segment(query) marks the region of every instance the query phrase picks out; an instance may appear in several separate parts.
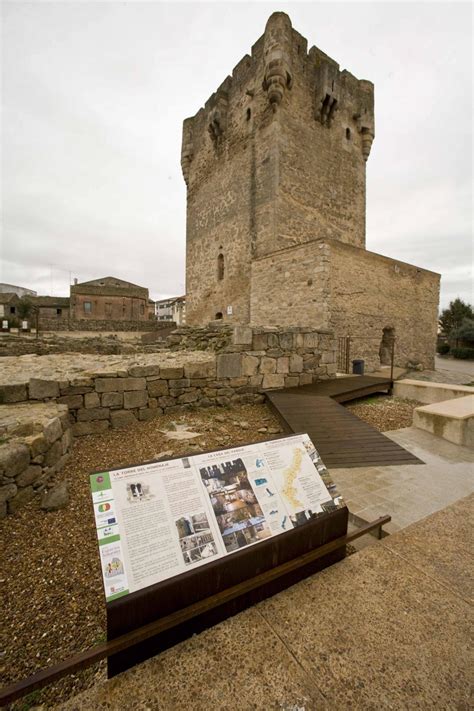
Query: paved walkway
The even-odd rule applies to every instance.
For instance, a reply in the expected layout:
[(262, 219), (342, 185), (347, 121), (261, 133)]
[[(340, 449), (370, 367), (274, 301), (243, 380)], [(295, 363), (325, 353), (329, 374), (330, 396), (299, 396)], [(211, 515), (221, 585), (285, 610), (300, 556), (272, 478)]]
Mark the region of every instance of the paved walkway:
[(466, 448), (453, 444), (414, 427), (383, 433), (389, 438), (417, 456), (425, 464), (375, 467), (330, 469), (330, 473), (339, 491), (344, 498), (351, 513), (366, 521), (370, 521), (381, 515), (388, 514), (392, 516), (392, 521), (384, 528), (390, 533), (394, 533), (438, 510), (443, 508), (474, 491), (474, 452)]
[(470, 576), (472, 551), (468, 521), (474, 499), (463, 500), (396, 535), (387, 538), (246, 611), (107, 682), (100, 684), (57, 708), (67, 711), (142, 709), (173, 711), (179, 709), (231, 711), (264, 710), (306, 711), (358, 709), (468, 709), (473, 665), (469, 651), (472, 583)]

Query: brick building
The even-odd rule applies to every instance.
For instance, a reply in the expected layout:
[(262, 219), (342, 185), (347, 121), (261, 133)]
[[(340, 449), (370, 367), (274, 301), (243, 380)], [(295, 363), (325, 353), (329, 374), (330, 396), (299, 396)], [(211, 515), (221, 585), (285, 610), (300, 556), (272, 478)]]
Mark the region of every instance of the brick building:
[(70, 314), (72, 320), (146, 321), (148, 320), (149, 298), (148, 289), (114, 277), (105, 277), (100, 279), (74, 284), (70, 290)]
[(367, 251), (365, 237), (366, 166), (374, 136), (374, 87), (370, 81), (358, 79), (315, 46), (308, 50), (307, 40), (292, 28), (288, 15), (278, 12), (270, 16), (263, 35), (194, 117), (184, 120), (181, 163), (187, 187), (187, 245), (186, 266), (187, 324), (199, 326), (216, 319), (257, 326), (308, 326), (330, 330), (337, 336), (352, 336), (353, 356), (365, 358), (371, 368), (383, 362), (395, 335), (397, 362), (402, 365), (411, 360), (433, 368), (439, 295), (439, 274)]

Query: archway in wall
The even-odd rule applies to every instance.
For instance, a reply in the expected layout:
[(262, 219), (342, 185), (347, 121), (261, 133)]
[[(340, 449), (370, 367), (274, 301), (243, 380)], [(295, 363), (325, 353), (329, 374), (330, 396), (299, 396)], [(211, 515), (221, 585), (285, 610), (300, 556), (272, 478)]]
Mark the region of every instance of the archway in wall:
[(381, 365), (391, 365), (391, 360), (392, 348), (395, 338), (395, 329), (392, 327), (384, 327), (383, 330), (382, 339), (380, 344), (379, 353), (380, 361)]
[(215, 320), (219, 320), (223, 319), (223, 313), (221, 312), (217, 312), (215, 315)]

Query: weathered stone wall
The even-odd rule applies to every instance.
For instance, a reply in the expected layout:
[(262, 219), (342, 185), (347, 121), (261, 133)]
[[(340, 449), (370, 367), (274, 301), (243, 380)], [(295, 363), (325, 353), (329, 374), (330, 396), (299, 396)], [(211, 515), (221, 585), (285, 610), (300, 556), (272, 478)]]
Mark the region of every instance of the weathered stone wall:
[(336, 241), (328, 242), (330, 265), (330, 327), (336, 336), (351, 336), (351, 358), (363, 358), (371, 370), (380, 366), (379, 352), (384, 328), (393, 328), (395, 337), (395, 364), (405, 368), (408, 362), (422, 364), (424, 368), (433, 369), (436, 344), (440, 275), (420, 268), (370, 252), (354, 248)]
[[(273, 13), (263, 35), (253, 46), (251, 56), (245, 56), (197, 114), (183, 123), (182, 171), (188, 187), (187, 200), (187, 323), (194, 325), (207, 323), (221, 313), (224, 320), (247, 324), (250, 320), (250, 264), (254, 259), (294, 245), (328, 235), (363, 247), (365, 240), (365, 162), (368, 152), (363, 150), (362, 130), (370, 124), (373, 138), (373, 86), (339, 70), (336, 63), (315, 47), (307, 52), (307, 41), (292, 28), (289, 18), (282, 13)], [(224, 276), (219, 280), (218, 265), (219, 254), (224, 260)], [(327, 91), (333, 110), (322, 110)]]
[(316, 380), (333, 377), (335, 373), (335, 344), (332, 334), (307, 328), (280, 329), (236, 327), (224, 352), (164, 352), (137, 356), (97, 356), (95, 369), (92, 359), (86, 356), (46, 356), (20, 362), (14, 358), (4, 358), (2, 379), (0, 383), (0, 401), (5, 404), (27, 401), (52, 401), (68, 406), (74, 434), (80, 435), (104, 431), (110, 427), (122, 427), (138, 420), (148, 420), (162, 413), (215, 405), (225, 406), (235, 402), (259, 402), (264, 390), (308, 384)]
[(169, 329), (170, 323), (166, 323), (153, 320), (147, 318), (147, 320), (121, 320), (105, 319), (101, 320), (93, 319), (83, 319), (79, 320), (69, 319), (50, 319), (42, 318), (40, 321), (40, 331), (96, 331), (100, 332), (109, 331), (131, 331), (144, 332), (159, 331), (163, 329)]
[(252, 263), (251, 312), (251, 326), (259, 325), (280, 326), (305, 326), (309, 324), (316, 329), (328, 329), (329, 319), (329, 274), (328, 247), (323, 242), (311, 243), (292, 247), (256, 260)]
[[(108, 295), (104, 296), (97, 293), (87, 294), (74, 293), (74, 286), (71, 289), (71, 318), (77, 321), (92, 321), (105, 320), (122, 322), (123, 321), (140, 321), (140, 323), (148, 320), (148, 296), (142, 298), (119, 295), (121, 296)], [(91, 304), (92, 311), (88, 313), (84, 311), (84, 304), (87, 302)]]
[(67, 459), (73, 438), (67, 405), (54, 403), (42, 404), (25, 403), (0, 407), (0, 519), (9, 513), (14, 513), (44, 489), (51, 477), (61, 469)]

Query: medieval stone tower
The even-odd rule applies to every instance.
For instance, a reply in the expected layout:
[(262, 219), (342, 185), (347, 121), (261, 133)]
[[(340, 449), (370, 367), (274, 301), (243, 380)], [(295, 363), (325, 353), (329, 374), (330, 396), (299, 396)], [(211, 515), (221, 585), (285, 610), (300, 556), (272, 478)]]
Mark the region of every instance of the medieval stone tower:
[[(270, 16), (263, 35), (194, 117), (186, 119), (183, 126), (182, 167), (187, 187), (187, 324), (198, 325), (217, 319), (252, 325), (308, 325), (332, 330), (337, 335), (349, 335), (363, 327), (381, 335), (384, 328), (400, 327), (399, 289), (410, 283), (413, 298), (419, 301), (421, 281), (425, 295), (421, 309), (429, 323), (427, 342), (419, 348), (412, 338), (406, 350), (414, 357), (431, 349), (435, 333), (439, 280), (436, 275), (403, 264), (365, 251), (366, 164), (374, 137), (374, 84), (356, 78), (315, 46), (308, 51), (306, 39), (293, 29), (288, 15), (278, 12)], [(391, 283), (403, 274), (410, 279), (405, 284)], [(376, 302), (368, 309), (366, 301), (375, 294)], [(384, 302), (391, 303), (392, 313), (386, 313)], [(363, 325), (360, 320), (361, 313), (368, 317)]]

